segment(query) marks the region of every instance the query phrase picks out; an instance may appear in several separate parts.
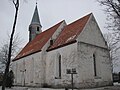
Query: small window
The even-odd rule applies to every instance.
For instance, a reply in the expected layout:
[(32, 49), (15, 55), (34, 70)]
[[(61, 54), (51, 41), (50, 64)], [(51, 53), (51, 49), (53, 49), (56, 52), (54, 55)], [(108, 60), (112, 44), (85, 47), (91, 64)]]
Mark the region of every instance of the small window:
[(107, 45), (107, 41), (105, 41), (105, 45)]
[(50, 46), (53, 45), (53, 40), (50, 40)]
[(39, 27), (37, 27), (37, 31), (39, 31)]

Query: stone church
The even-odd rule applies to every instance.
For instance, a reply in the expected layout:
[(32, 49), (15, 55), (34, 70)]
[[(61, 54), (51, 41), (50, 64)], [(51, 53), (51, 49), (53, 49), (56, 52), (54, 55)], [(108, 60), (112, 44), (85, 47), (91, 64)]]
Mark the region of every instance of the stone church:
[(74, 87), (78, 88), (99, 87), (99, 86), (112, 85), (112, 67), (108, 48), (104, 38), (96, 21), (92, 13), (89, 14), (69, 24), (67, 24), (64, 20), (44, 31), (42, 31), (42, 26), (40, 22), (39, 17), (37, 6), (36, 7), (33, 16), (32, 20), (29, 26), (29, 41), (26, 45), (15, 58), (13, 61), (13, 69), (15, 76), (15, 82), (14, 80), (15, 85), (29, 86), (44, 87), (57, 87), (55, 88), (71, 87), (71, 74), (69, 73), (76, 73), (74, 74), (73, 75), (73, 79)]

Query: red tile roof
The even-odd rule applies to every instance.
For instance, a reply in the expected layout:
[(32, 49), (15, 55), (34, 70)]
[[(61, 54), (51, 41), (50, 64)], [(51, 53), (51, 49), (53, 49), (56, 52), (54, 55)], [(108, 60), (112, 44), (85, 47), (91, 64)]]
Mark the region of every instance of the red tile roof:
[[(65, 26), (63, 30), (62, 30), (60, 34), (55, 41), (51, 47), (47, 49), (49, 50), (46, 51), (49, 51), (63, 46), (76, 42), (76, 39), (77, 37), (81, 32), (85, 26), (91, 15), (90, 13), (89, 15), (85, 16), (82, 18), (70, 24)], [(51, 37), (57, 29), (62, 23), (63, 21), (57, 24), (45, 31), (41, 33), (37, 36), (22, 49), (22, 50), (16, 57), (13, 61), (17, 60), (21, 58), (37, 52), (41, 51), (41, 50), (43, 47)]]
[(91, 14), (88, 15), (70, 24), (66, 26), (65, 27), (62, 31), (60, 35), (58, 37), (54, 43), (48, 50), (49, 51), (57, 48), (62, 46), (67, 45), (70, 43), (75, 42), (75, 41), (77, 37), (81, 32), (85, 26), (88, 20), (91, 15)]
[(57, 24), (45, 31), (41, 33), (37, 36), (34, 38), (36, 39), (34, 39), (25, 46), (22, 50), (15, 58), (13, 61), (17, 60), (18, 59), (26, 56), (34, 53), (37, 52), (41, 51), (42, 48), (47, 42), (57, 29), (62, 23), (64, 21), (61, 21), (61, 22)]

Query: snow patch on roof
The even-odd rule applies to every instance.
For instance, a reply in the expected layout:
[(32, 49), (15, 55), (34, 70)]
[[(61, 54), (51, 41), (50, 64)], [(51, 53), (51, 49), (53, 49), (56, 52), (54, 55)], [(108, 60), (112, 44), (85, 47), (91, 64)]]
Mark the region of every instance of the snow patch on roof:
[(70, 37), (66, 40), (66, 43), (72, 40), (77, 36), (75, 35), (74, 35)]

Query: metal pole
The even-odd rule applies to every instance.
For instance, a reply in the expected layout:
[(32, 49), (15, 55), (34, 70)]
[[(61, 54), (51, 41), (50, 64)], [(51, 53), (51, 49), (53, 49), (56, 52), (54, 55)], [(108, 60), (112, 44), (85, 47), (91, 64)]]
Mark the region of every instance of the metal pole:
[(74, 86), (73, 79), (73, 74), (77, 74), (76, 69), (74, 68), (70, 69), (67, 69), (67, 74), (71, 74), (71, 86), (72, 90), (73, 90)]
[(71, 73), (71, 77), (72, 81), (71, 80), (72, 90), (73, 90), (73, 73)]

